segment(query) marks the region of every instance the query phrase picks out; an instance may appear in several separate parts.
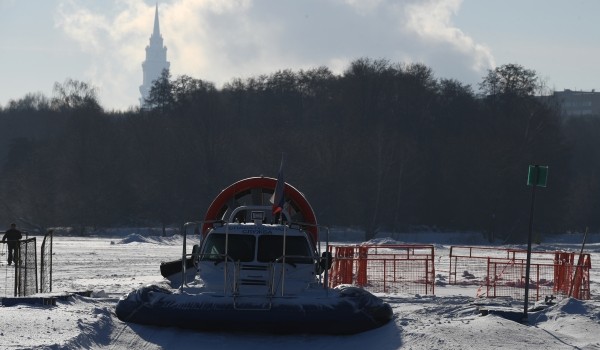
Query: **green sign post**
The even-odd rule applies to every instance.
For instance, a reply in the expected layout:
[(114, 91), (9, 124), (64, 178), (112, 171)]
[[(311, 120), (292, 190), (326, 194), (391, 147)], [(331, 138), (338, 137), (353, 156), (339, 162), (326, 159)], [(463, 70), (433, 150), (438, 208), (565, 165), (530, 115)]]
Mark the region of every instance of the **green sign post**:
[(527, 184), (529, 187), (534, 185), (541, 187), (547, 187), (548, 166), (529, 165)]
[(528, 304), (529, 294), (530, 268), (532, 244), (533, 225), (535, 194), (536, 187), (547, 187), (548, 166), (530, 165), (528, 173), (527, 185), (532, 187), (532, 193), (529, 225), (528, 240), (526, 266), (525, 287), (524, 314), (523, 322), (528, 322)]

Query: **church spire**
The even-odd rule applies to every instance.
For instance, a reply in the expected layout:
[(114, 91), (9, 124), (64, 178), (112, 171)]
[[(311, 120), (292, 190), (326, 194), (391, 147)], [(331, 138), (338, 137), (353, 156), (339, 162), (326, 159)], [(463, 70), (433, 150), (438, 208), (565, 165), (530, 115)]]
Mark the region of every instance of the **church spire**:
[(154, 21), (154, 25), (153, 36), (161, 36), (160, 34), (160, 30), (158, 12), (158, 4), (156, 4), (155, 17)]
[(149, 45), (145, 47), (146, 55), (146, 60), (142, 63), (143, 73), (143, 83), (140, 87), (139, 90), (141, 94), (140, 103), (143, 108), (145, 104), (145, 100), (149, 97), (149, 93), (154, 81), (160, 78), (161, 74), (164, 69), (168, 70), (170, 66), (170, 62), (167, 61), (167, 49), (163, 44), (163, 39), (160, 30), (158, 12), (158, 4), (156, 4), (154, 24), (153, 31), (149, 40)]

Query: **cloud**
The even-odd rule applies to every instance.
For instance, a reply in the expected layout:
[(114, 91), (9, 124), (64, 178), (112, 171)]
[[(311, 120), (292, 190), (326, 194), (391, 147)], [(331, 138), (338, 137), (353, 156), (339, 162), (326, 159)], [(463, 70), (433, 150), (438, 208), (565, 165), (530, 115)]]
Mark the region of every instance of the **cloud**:
[[(340, 74), (351, 61), (361, 57), (384, 58), (394, 62), (420, 62), (431, 67), (439, 77), (452, 77), (469, 84), (477, 81), (489, 67), (493, 67), (495, 61), (488, 48), (478, 43), (452, 24), (452, 19), (460, 9), (460, 0), (237, 0), (173, 0), (159, 4), (160, 26), (173, 76), (184, 74), (214, 82), (219, 86), (237, 77), (242, 78), (271, 73), (281, 69), (307, 69), (325, 65)], [(96, 2), (81, 0), (62, 0), (56, 23), (94, 61), (87, 73), (92, 83), (100, 88), (101, 103), (106, 106), (121, 108), (137, 104), (142, 77), (141, 64), (145, 58), (145, 51), (153, 26), (155, 3), (148, 4), (140, 0), (119, 0)]]
[(151, 33), (154, 12), (152, 8), (139, 1), (132, 0), (122, 1), (113, 1), (112, 13), (101, 7), (93, 8), (84, 6), (84, 1), (69, 0), (60, 2), (56, 18), (56, 26), (73, 39), (84, 53), (89, 56), (92, 62), (85, 74), (91, 84), (99, 89), (100, 101), (102, 105), (108, 108), (124, 109), (138, 104), (139, 92), (138, 88), (142, 81), (141, 63), (144, 59), (144, 48)]
[(418, 35), (425, 43), (429, 43), (433, 45), (442, 45), (443, 50), (453, 51), (462, 54), (471, 59), (470, 65), (473, 70), (478, 72), (495, 66), (494, 59), (490, 49), (483, 45), (475, 43), (473, 39), (468, 36), (458, 28), (452, 26), (452, 16), (456, 14), (460, 7), (462, 0), (428, 0), (426, 1), (420, 1), (407, 5), (405, 9), (407, 21), (405, 27), (408, 32), (412, 32)]

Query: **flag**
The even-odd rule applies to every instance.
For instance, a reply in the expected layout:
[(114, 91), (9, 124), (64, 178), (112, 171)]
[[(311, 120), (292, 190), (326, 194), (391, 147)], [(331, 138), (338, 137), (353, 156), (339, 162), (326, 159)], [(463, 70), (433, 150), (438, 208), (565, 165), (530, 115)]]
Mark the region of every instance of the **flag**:
[(283, 155), (280, 166), (276, 185), (275, 190), (270, 200), (273, 205), (272, 208), (273, 214), (277, 214), (283, 210), (284, 202), (284, 190), (285, 184), (283, 176)]

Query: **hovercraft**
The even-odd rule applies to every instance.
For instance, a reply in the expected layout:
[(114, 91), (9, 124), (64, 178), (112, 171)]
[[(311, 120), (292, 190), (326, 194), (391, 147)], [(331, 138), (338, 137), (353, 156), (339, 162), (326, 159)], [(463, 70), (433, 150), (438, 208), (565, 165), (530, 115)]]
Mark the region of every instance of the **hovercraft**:
[[(185, 232), (182, 259), (161, 264), (161, 273), (173, 283), (180, 283), (178, 290), (153, 285), (141, 288), (121, 297), (116, 306), (116, 314), (121, 321), (160, 326), (171, 326), (201, 330), (288, 333), (351, 334), (380, 327), (391, 320), (393, 313), (389, 305), (367, 291), (355, 286), (328, 287), (328, 270), (331, 266), (331, 256), (326, 253), (319, 254), (319, 230), (313, 210), (303, 194), (288, 184), (278, 186), (278, 179), (264, 177), (253, 177), (236, 182), (220, 193), (211, 204), (203, 221), (199, 223), (201, 238), (200, 245), (195, 245), (191, 254), (186, 253)], [(276, 197), (282, 198), (283, 205), (271, 204)], [(190, 271), (196, 278), (190, 279)]]

